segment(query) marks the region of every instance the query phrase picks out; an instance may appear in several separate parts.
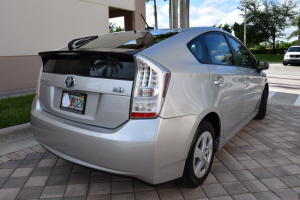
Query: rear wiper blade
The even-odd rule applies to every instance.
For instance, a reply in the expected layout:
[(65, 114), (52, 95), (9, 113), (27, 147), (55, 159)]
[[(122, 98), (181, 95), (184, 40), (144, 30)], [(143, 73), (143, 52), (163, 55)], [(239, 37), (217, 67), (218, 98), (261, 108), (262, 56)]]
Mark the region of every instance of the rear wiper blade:
[(78, 38), (73, 40), (68, 43), (68, 46), (69, 50), (74, 50), (72, 49), (78, 48), (98, 38), (98, 36), (90, 36), (88, 37)]

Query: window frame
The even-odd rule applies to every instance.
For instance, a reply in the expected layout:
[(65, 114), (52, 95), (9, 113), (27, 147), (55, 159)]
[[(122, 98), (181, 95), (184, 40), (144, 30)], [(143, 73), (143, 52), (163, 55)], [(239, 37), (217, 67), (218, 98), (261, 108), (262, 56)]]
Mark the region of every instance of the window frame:
[[(237, 63), (236, 57), (234, 53), (233, 54), (233, 49), (227, 37), (227, 34), (223, 32), (214, 31), (210, 31), (201, 34), (195, 37), (187, 43), (187, 47), (192, 54), (198, 61), (199, 63), (213, 65), (230, 66), (238, 66)], [(233, 64), (224, 64), (212, 63), (211, 57), (208, 51), (207, 46), (205, 43), (205, 36), (210, 35), (211, 35), (214, 34), (222, 35), (227, 43), (228, 46), (233, 57)], [(200, 61), (193, 53), (190, 49), (189, 47), (189, 43), (190, 43), (194, 40), (198, 38), (200, 37), (201, 42), (202, 42), (206, 45), (204, 46), (205, 50), (205, 62)]]
[[(236, 66), (245, 68), (250, 69), (256, 69), (257, 67), (257, 61), (249, 49), (240, 41), (231, 35), (227, 34), (224, 34), (227, 39), (228, 43), (229, 43), (230, 47), (232, 50), (234, 57), (234, 61), (235, 59)], [(238, 43), (245, 48), (250, 56), (251, 61), (253, 62), (253, 66), (256, 66), (254, 67), (248, 67), (239, 65), (239, 64), (234, 48), (229, 39), (229, 38), (233, 40)]]

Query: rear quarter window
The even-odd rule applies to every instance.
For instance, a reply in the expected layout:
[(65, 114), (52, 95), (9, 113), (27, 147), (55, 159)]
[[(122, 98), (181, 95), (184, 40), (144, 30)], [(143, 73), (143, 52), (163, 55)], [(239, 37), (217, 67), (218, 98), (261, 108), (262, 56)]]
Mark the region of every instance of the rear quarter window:
[(190, 51), (195, 57), (199, 62), (205, 63), (207, 59), (206, 58), (206, 53), (204, 41), (203, 37), (202, 35), (195, 38), (188, 43), (187, 46)]

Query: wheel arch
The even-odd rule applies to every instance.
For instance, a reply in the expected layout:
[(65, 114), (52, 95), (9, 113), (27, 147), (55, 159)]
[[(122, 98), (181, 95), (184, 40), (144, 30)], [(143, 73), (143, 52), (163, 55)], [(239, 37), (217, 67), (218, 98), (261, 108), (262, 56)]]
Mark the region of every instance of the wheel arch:
[(214, 112), (210, 112), (212, 113), (209, 113), (203, 118), (199, 124), (200, 126), (200, 123), (204, 120), (208, 121), (213, 127), (215, 134), (215, 139), (216, 143), (215, 148), (215, 152), (218, 148), (221, 137), (221, 120), (218, 114)]

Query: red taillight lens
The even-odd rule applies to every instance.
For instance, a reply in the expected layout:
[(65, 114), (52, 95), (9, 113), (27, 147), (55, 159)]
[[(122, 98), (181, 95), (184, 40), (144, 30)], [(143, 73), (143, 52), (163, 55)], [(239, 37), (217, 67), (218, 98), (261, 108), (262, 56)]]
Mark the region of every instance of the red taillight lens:
[(165, 68), (156, 62), (145, 57), (138, 54), (135, 59), (137, 67), (137, 72), (135, 82), (134, 94), (132, 99), (132, 107), (131, 118), (152, 118), (156, 117), (159, 113), (163, 104), (166, 94), (170, 77), (170, 72)]
[(156, 116), (158, 114), (156, 113), (138, 113), (132, 112), (131, 117), (138, 118), (152, 118)]

